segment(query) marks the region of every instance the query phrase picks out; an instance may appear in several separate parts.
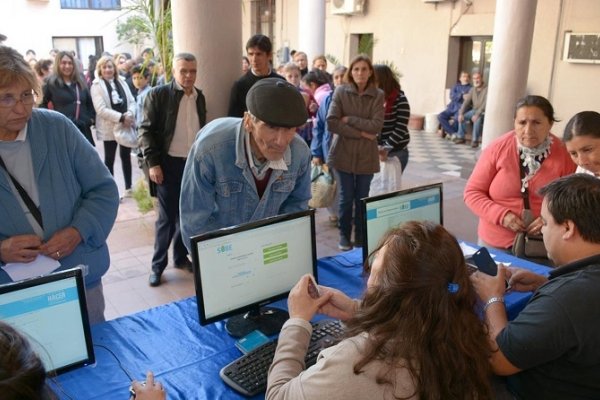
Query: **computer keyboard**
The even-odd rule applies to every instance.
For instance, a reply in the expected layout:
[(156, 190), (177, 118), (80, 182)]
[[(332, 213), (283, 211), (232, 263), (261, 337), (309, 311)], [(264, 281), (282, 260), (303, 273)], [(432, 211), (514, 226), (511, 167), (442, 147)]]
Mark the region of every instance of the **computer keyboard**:
[[(276, 339), (257, 348), (227, 365), (221, 369), (220, 374), (225, 383), (240, 393), (246, 396), (253, 396), (266, 390), (267, 378), (268, 370), (273, 360), (278, 341)], [(305, 359), (306, 367), (307, 368), (315, 364), (318, 355), (320, 351), (339, 342), (343, 334), (343, 328), (339, 320), (322, 320), (312, 324), (313, 330)]]

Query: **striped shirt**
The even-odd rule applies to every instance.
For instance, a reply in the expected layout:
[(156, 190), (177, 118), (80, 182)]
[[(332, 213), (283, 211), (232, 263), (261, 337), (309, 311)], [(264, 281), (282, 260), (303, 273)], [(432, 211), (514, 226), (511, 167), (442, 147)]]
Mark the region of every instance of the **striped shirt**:
[(400, 91), (394, 102), (390, 112), (385, 112), (384, 123), (378, 143), (379, 145), (392, 147), (391, 152), (399, 151), (405, 148), (408, 144), (410, 140), (408, 125), (410, 114), (410, 107), (407, 99), (403, 91)]

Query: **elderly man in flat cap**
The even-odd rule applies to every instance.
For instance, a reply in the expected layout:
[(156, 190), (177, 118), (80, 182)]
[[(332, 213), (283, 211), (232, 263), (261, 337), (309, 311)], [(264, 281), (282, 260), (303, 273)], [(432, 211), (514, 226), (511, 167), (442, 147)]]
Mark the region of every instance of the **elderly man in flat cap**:
[(222, 228), (281, 214), (307, 209), (310, 197), (310, 151), (307, 145), (296, 133), (296, 129), (304, 124), (308, 117), (304, 101), (298, 90), (290, 84), (277, 78), (266, 78), (254, 84), (249, 91), (246, 98), (247, 111), (242, 118), (220, 118), (206, 125), (199, 133), (189, 154), (184, 171), (180, 201), (181, 230), (184, 241), (189, 250), (191, 236)]

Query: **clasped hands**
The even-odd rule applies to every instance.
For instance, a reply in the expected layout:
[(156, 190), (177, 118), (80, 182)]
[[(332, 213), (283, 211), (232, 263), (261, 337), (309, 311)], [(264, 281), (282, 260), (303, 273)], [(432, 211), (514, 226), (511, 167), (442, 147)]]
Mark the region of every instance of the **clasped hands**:
[(342, 292), (336, 289), (320, 285), (318, 287), (321, 296), (317, 298), (312, 298), (309, 294), (308, 289), (309, 275), (304, 275), (289, 293), (288, 300), (288, 309), (291, 318), (300, 318), (309, 322), (316, 313), (324, 314), (330, 317), (344, 321), (353, 317), (357, 308), (357, 303)]
[(502, 221), (502, 226), (514, 232), (526, 232), (531, 235), (540, 235), (543, 224), (541, 217), (538, 217), (534, 220), (527, 226), (521, 218), (512, 212), (509, 211), (504, 217)]
[(73, 227), (68, 227), (55, 232), (49, 240), (45, 242), (36, 235), (31, 234), (17, 235), (8, 238), (0, 242), (0, 261), (7, 263), (13, 262), (26, 263), (34, 261), (38, 255), (42, 254), (47, 256), (56, 260), (69, 256), (79, 244), (82, 240), (80, 233)]

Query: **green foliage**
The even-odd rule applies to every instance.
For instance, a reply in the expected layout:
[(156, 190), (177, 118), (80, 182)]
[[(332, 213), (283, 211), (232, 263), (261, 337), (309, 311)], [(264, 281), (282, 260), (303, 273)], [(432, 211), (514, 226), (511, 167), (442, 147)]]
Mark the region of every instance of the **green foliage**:
[(373, 50), (376, 43), (376, 39), (374, 38), (373, 34), (361, 34), (359, 37), (358, 49), (358, 53), (368, 55), (372, 60), (373, 54)]
[(386, 60), (382, 60), (382, 61), (375, 62), (374, 64), (379, 64), (388, 66), (392, 72), (399, 81), (402, 76), (403, 76), (396, 65), (395, 65), (393, 61)]
[(142, 45), (144, 42), (152, 37), (150, 29), (145, 19), (138, 15), (133, 15), (128, 17), (124, 23), (118, 21), (116, 28), (118, 40), (127, 42), (137, 46)]
[(142, 41), (137, 42), (140, 36), (133, 35), (142, 32), (147, 32), (147, 38), (151, 38), (158, 50), (157, 54), (164, 67), (165, 77), (167, 83), (171, 78), (171, 66), (173, 55), (172, 30), (172, 23), (171, 4), (170, 0), (132, 0), (131, 5), (122, 8), (128, 13), (133, 14), (123, 23), (117, 22), (117, 33), (120, 39), (136, 45), (141, 43)]
[(146, 213), (154, 209), (154, 203), (152, 197), (151, 197), (147, 188), (147, 184), (145, 179), (141, 178), (135, 185), (132, 192), (132, 196), (137, 203), (138, 209), (141, 213)]
[(328, 53), (329, 54), (325, 54), (325, 57), (329, 63), (337, 67), (343, 65), (343, 63), (333, 55)]

